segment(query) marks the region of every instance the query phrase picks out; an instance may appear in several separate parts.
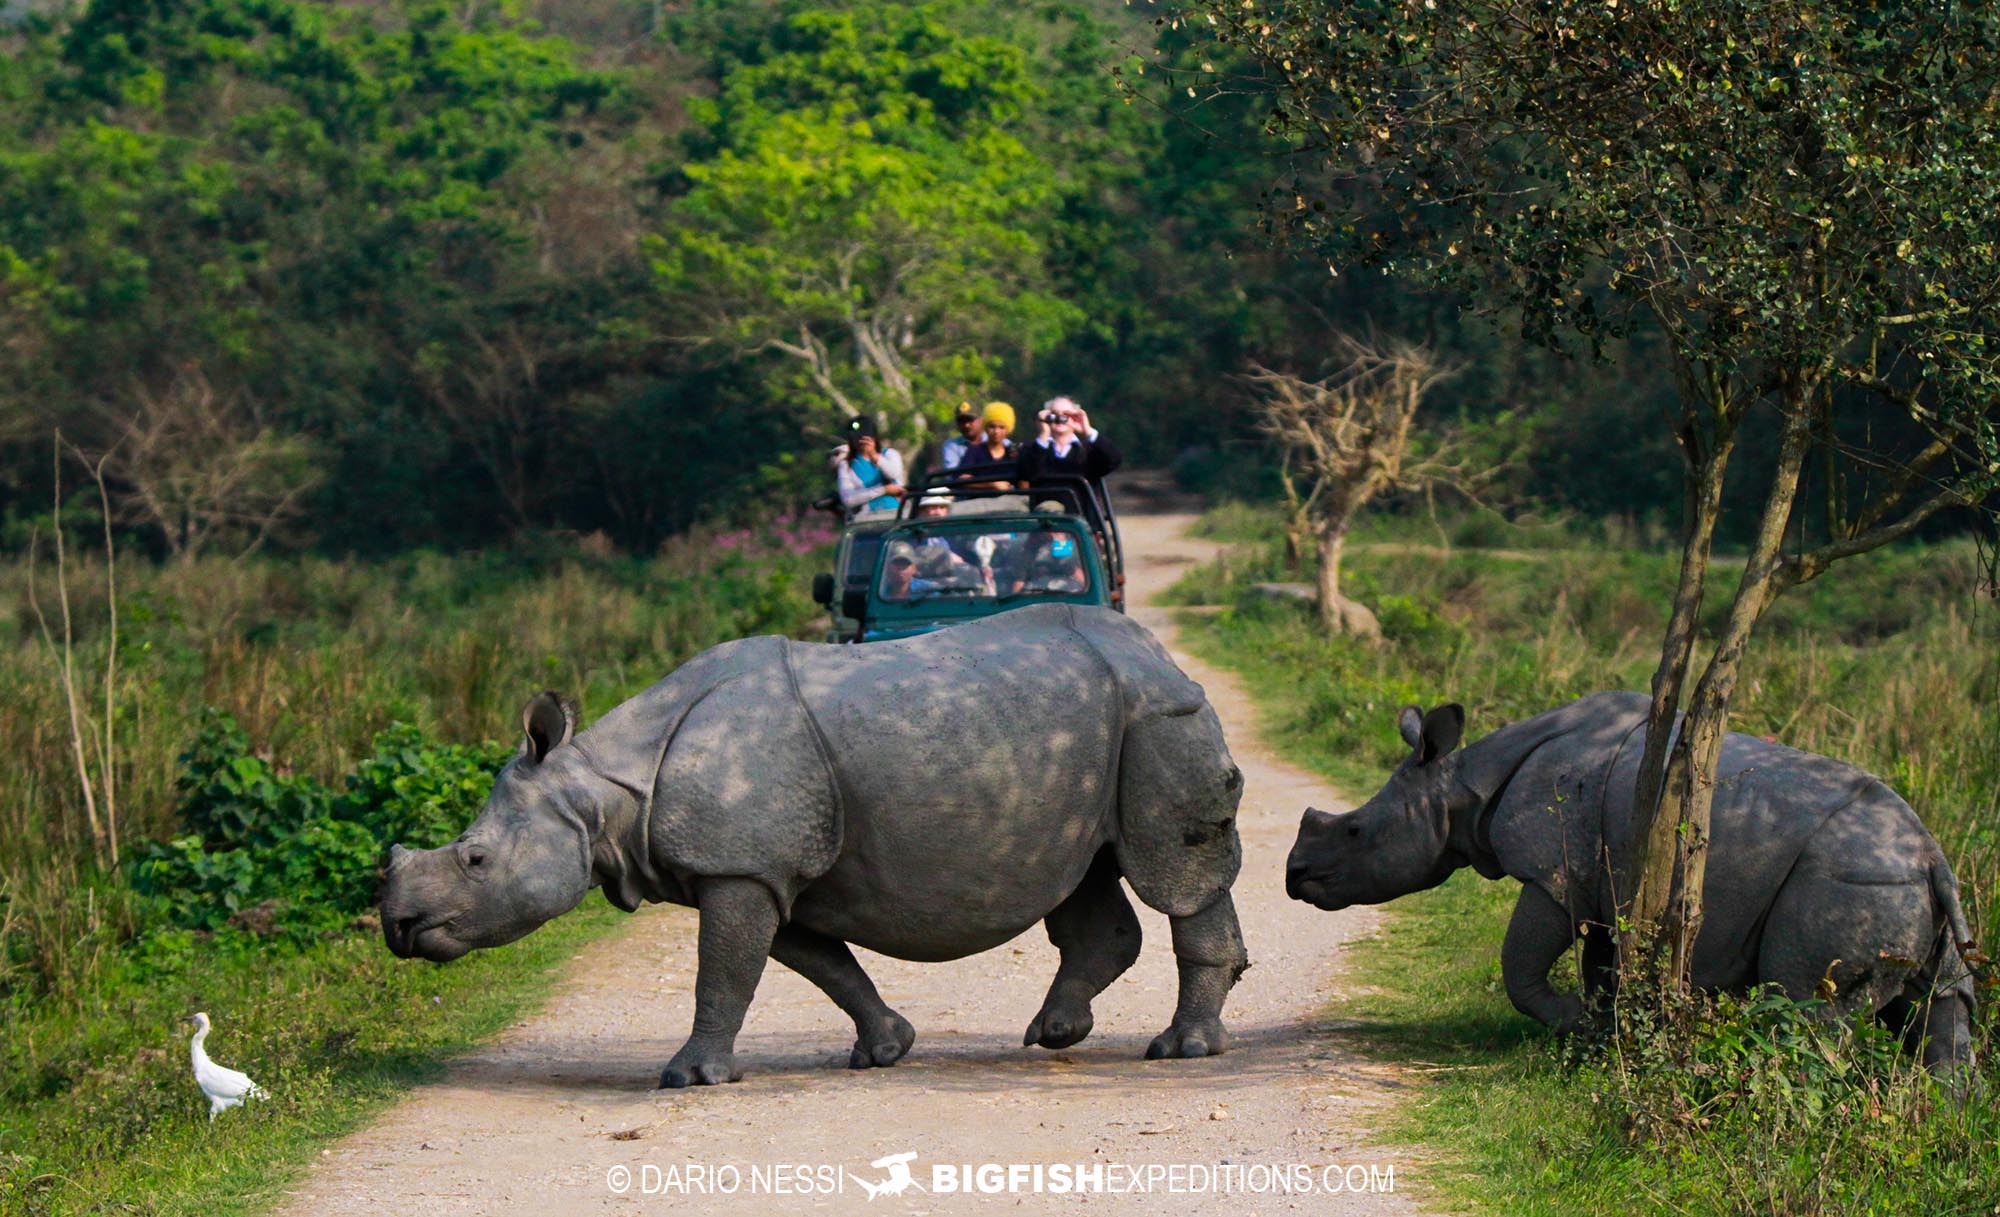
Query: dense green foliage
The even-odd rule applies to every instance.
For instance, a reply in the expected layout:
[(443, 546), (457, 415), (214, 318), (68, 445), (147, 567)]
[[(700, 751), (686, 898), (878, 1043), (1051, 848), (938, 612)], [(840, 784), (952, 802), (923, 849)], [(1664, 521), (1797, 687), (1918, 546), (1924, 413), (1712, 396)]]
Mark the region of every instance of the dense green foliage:
[[(703, 646), (753, 633), (806, 633), (819, 623), (805, 592), (811, 566), (826, 559), (827, 531), (783, 519), (767, 527), (697, 534), (644, 561), (555, 545), (455, 558), (420, 553), (392, 563), (208, 559), (124, 572), (115, 704), (119, 821), (127, 853), (118, 867), (97, 868), (81, 810), (56, 655), (39, 638), (29, 613), (0, 657), (0, 737), (12, 751), (0, 830), (0, 1212), (87, 1211), (133, 1203), (161, 1212), (200, 1208), (230, 1179), (249, 1203), (267, 1195), (320, 1139), (351, 1127), (438, 1059), (492, 1031), (541, 988), (541, 973), (611, 918), (583, 911), (517, 945), (441, 970), (392, 959), (369, 915), (385, 846), (449, 841), (474, 817), (513, 746), (521, 702), (541, 687), (568, 690), (594, 715), (648, 685)], [(235, 1059), (274, 1092), (272, 1102), (231, 1114), (259, 1124), (253, 1138), (206, 1139), (206, 1111), (188, 1081), (179, 1017), (202, 1007), (257, 1057)], [(77, 669), (98, 672), (110, 641), (99, 565), (70, 566)], [(7, 575), (7, 595), (24, 599), (22, 569)], [(37, 597), (54, 612), (46, 568)]]
[[(1155, 95), (1150, 84), (1216, 54), (1117, 0), (1073, 0), (1030, 8), (971, 0), (905, 6), (870, 0), (700, 0), (664, 9), (641, 0), (446, 6), (427, 0), (110, 0), (0, 29), (0, 506), (17, 521), (47, 514), (54, 426), (105, 469), (121, 529), (156, 553), (315, 548), (334, 553), (468, 546), (543, 528), (598, 531), (642, 551), (694, 521), (821, 493), (823, 443), (842, 407), (882, 408), (903, 432), (963, 399), (1079, 396), (1137, 457), (1254, 478), (1256, 453), (1236, 376), (1251, 362), (1316, 374), (1330, 327), (1381, 327), (1438, 341), (1471, 366), (1439, 403), (1441, 416), (1565, 411), (1538, 435), (1540, 498), (1639, 516), (1668, 510), (1676, 492), (1665, 438), (1628, 439), (1659, 402), (1662, 363), (1645, 336), (1602, 368), (1562, 365), (1391, 281), (1296, 260), (1245, 222), (1283, 165), (1258, 97)], [(1146, 82), (1136, 102), (1114, 84)]]
[(1050, 293), (1040, 216), (1057, 195), (1056, 172), (1010, 128), (1035, 99), (1026, 51), (999, 38), (955, 34), (936, 7), (800, 13), (783, 30), (783, 48), (726, 76), (719, 98), (699, 108), (716, 148), (684, 169), (693, 186), (677, 203), (656, 266), (688, 317), (703, 319), (707, 341), (792, 357), (808, 385), (844, 411), (888, 416), (905, 446), (925, 438), (924, 422), (945, 423), (949, 405), (985, 395), (1003, 351), (1026, 357), (1050, 347), (1077, 311)]
[[(516, 359), (507, 321), (527, 309), (555, 324), (538, 325), (526, 382), (505, 391), (516, 406), (562, 381), (561, 365), (593, 362), (608, 279), (551, 273), (562, 252), (533, 239), (536, 214), (560, 203), (555, 163), (597, 167), (618, 128), (630, 128), (637, 101), (617, 78), (582, 65), (577, 49), (500, 15), (462, 21), (443, 5), (417, 2), (373, 13), (307, 3), (111, 0), (48, 27), (14, 33), (0, 155), (0, 331), (8, 365), (5, 438), (43, 448), (57, 424), (95, 453), (123, 440), (110, 467), (125, 519), (167, 549), (186, 547), (189, 517), (222, 510), (248, 516), (225, 530), (237, 544), (315, 468), (326, 469), (311, 516), (336, 515), (328, 538), (346, 546), (480, 535), (448, 510), (450, 488), (486, 477), (518, 524), (549, 489), (505, 462), (526, 455), (495, 404), (460, 382), (499, 370), (468, 365), (473, 350)], [(305, 460), (262, 459), (279, 439)], [(253, 470), (218, 486), (220, 469)]]
[[(1499, 944), (1518, 886), (1464, 873), (1442, 888), (1396, 902), (1385, 938), (1362, 947), (1354, 997), (1342, 1012), (1362, 1019), (1365, 1041), (1388, 1058), (1441, 1066), (1398, 1130), (1442, 1154), (1447, 1189), (1506, 1213), (1985, 1212), (2000, 1195), (2000, 1128), (1990, 1103), (1953, 1108), (1875, 1034), (1848, 1035), (1767, 997), (1722, 1000), (1668, 1026), (1650, 1026), (1652, 1002), (1629, 1002), (1624, 1036), (1567, 1047), (1512, 1009), (1499, 982)], [(1381, 520), (1349, 549), (1349, 589), (1380, 610), (1387, 639), (1380, 647), (1321, 635), (1301, 605), (1247, 595), (1249, 582), (1286, 576), (1276, 513), (1238, 508), (1210, 515), (1210, 534), (1236, 542), (1226, 570), (1199, 568), (1179, 584), (1182, 599), (1221, 607), (1185, 622), (1184, 639), (1245, 675), (1281, 748), (1365, 798), (1407, 751), (1393, 724), (1399, 705), (1463, 701), (1473, 736), (1589, 691), (1639, 686), (1649, 671), (1675, 555), (1620, 528), (1523, 530), (1476, 517), (1431, 528)], [(2000, 620), (1979, 599), (1980, 563), (1968, 544), (1900, 548), (1857, 559), (1844, 585), (1813, 584), (1776, 608), (1734, 708), (1734, 727), (1867, 766), (1907, 797), (1939, 839), (1959, 876), (1978, 941), (1993, 941), (2000, 868)], [(1987, 1090), (2000, 1082), (1991, 1051), (1999, 1031), (1990, 973), (1976, 1036)]]
[(376, 739), (373, 751), (338, 792), (308, 776), (282, 773), (251, 751), (249, 738), (229, 716), (211, 711), (182, 762), (177, 820), (186, 834), (146, 846), (134, 868), (133, 888), (159, 920), (175, 927), (213, 931), (235, 924), (300, 936), (336, 929), (372, 907), (378, 862), (391, 844), (428, 849), (452, 840), (475, 816), (512, 750), (500, 743), (430, 746), (416, 729), (397, 723)]
[[(1191, 4), (1192, 24), (1241, 57), (1254, 81), (1229, 80), (1270, 99), (1269, 127), (1304, 149), (1289, 188), (1266, 214), (1270, 223), (1334, 263), (1379, 269), (1454, 292), (1515, 320), (1528, 341), (1596, 349), (1642, 316), (1663, 339), (1684, 407), (1669, 424), (1691, 466), (1714, 462), (1720, 480), (1736, 430), (1757, 409), (1806, 427), (1822, 508), (1794, 521), (1801, 534), (1848, 542), (1901, 518), (1947, 486), (1976, 503), (1994, 490), (2000, 355), (1991, 326), (2000, 266), (1991, 218), (2000, 199), (2000, 145), (1993, 137), (2000, 15), (1983, 2), (1884, 7), (1812, 0), (1688, 0), (1668, 6), (1502, 0), (1356, 6), (1299, 0), (1271, 5)], [(1772, 451), (1743, 453), (1737, 464), (1759, 494), (1774, 474)], [(1920, 479), (1899, 478), (1895, 460), (1917, 460)]]

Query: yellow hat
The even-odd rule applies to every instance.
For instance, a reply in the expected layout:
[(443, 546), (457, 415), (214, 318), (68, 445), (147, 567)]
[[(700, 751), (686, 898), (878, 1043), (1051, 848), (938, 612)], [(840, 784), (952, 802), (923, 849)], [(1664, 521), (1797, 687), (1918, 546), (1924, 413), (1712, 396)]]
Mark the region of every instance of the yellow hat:
[(994, 401), (986, 404), (982, 417), (984, 422), (1001, 424), (1010, 429), (1014, 427), (1016, 419), (1013, 407), (1006, 402)]

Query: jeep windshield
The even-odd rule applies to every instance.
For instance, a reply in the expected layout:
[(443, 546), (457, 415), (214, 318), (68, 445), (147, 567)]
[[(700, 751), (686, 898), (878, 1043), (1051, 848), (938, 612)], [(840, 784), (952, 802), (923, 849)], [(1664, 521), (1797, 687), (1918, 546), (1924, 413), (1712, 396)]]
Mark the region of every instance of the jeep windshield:
[(1074, 518), (1064, 517), (1040, 521), (1013, 519), (940, 521), (922, 526), (904, 526), (884, 535), (870, 608), (871, 624), (904, 624), (919, 619), (982, 616), (1016, 604), (1053, 600), (1102, 603), (1100, 561), (1086, 527)]

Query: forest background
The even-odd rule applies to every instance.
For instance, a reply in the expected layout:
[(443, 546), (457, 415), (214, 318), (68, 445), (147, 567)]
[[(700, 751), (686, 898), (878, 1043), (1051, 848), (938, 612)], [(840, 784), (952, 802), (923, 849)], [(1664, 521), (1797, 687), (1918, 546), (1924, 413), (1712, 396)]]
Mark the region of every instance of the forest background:
[(0, 93), (0, 509), (15, 547), (52, 503), (52, 432), (72, 446), (70, 485), (102, 461), (116, 525), (160, 557), (250, 547), (353, 556), (481, 546), (529, 533), (574, 529), (639, 553), (700, 521), (753, 515), (821, 493), (825, 452), (849, 409), (879, 414), (906, 449), (935, 436), (957, 402), (1074, 395), (1135, 459), (1256, 477), (1253, 422), (1240, 376), (1252, 363), (1316, 375), (1336, 328), (1428, 340), (1465, 367), (1432, 401), (1438, 417), (1494, 425), (1493, 456), (1532, 447), (1534, 501), (1559, 510), (1671, 521), (1679, 503), (1678, 457), (1657, 420), (1673, 389), (1645, 334), (1566, 365), (1453, 302), (1274, 248), (1255, 220), (1284, 167), (1259, 98), (1154, 87), (1171, 70), (1214, 66), (1149, 5), (1083, 0), (1016, 6), (957, 0), (918, 6), (749, 0), (315, 4), (281, 0), (106, 0), (66, 17), (9, 10)]

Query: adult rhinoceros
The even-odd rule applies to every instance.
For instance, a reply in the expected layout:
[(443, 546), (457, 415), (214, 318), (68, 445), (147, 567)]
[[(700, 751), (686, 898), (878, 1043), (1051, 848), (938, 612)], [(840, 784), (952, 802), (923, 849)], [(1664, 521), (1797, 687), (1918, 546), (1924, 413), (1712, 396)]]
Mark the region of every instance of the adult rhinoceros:
[(1241, 863), (1234, 817), (1242, 783), (1206, 697), (1144, 629), (1111, 610), (1065, 605), (1028, 607), (922, 637), (855, 647), (756, 637), (714, 647), (574, 736), (574, 711), (553, 694), (538, 695), (524, 710), (525, 747), (499, 774), (483, 812), (456, 842), (423, 852), (393, 849), (380, 897), (382, 930), (393, 953), (442, 961), (516, 939), (578, 904), (593, 885), (628, 912), (651, 900), (700, 909), (694, 1031), (660, 1076), (668, 1088), (737, 1080), (733, 1044), (768, 956), (810, 979), (855, 1021), (852, 1067), (891, 1065), (911, 1048), (915, 1030), (878, 996), (847, 944), (910, 960), (943, 961), (990, 949), (1042, 920), (1061, 957), (1056, 976), (1023, 1041), (1060, 1049), (1090, 1032), (1092, 999), (1137, 959), (1141, 929), (1118, 880), (1170, 918), (1181, 988), (1172, 1024), (1148, 1046), (1147, 1058), (1207, 1056), (1225, 1049), (1221, 1004), (1247, 962), (1229, 890)]
[[(1561, 1030), (1577, 1026), (1584, 1014), (1580, 998), (1554, 990), (1547, 975), (1585, 925), (1584, 983), (1591, 990), (1610, 982), (1617, 892), (1629, 892), (1633, 802), (1650, 699), (1641, 693), (1599, 693), (1493, 732), (1458, 752), (1465, 714), (1458, 705), (1402, 710), (1398, 725), (1412, 751), (1368, 804), (1344, 815), (1307, 809), (1287, 865), (1287, 892), (1326, 910), (1382, 901), (1435, 886), (1468, 864), (1487, 878), (1513, 877), (1524, 884), (1502, 946), (1502, 982), (1519, 1011)], [(1703, 917), (1692, 960), (1693, 983), (1724, 991), (1766, 981), (1803, 1000), (1832, 979), (1837, 1009), (1865, 1008), (1925, 1044), (1924, 1061), (1935, 1068), (1966, 1061), (1974, 989), (1959, 953), (1971, 945), (1955, 879), (1939, 848), (1910, 807), (1876, 778), (1848, 764), (1740, 734), (1730, 734), (1721, 751), (1708, 852)]]

